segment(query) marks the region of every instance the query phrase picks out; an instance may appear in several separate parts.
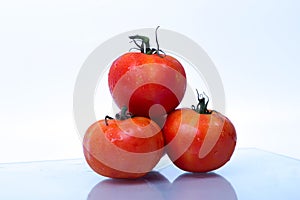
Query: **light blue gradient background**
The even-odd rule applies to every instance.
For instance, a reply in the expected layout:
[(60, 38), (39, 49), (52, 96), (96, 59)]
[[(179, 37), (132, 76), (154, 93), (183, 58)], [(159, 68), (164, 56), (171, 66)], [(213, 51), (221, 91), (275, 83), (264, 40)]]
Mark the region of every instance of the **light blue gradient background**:
[(160, 26), (183, 34), (195, 41), (205, 50), (214, 62), (222, 78), (226, 96), (226, 114), (235, 124), (238, 136), (238, 147), (255, 147), (300, 159), (300, 132), (298, 126), (300, 118), (299, 93), (300, 55), (300, 22), (300, 2), (295, 0), (277, 1), (266, 0), (220, 1), (213, 0), (183, 1), (133, 1), (59, 0), (47, 1), (27, 0), (0, 1), (0, 125), (0, 162), (59, 159), (82, 157), (82, 149), (73, 121), (72, 100), (75, 81), (82, 64), (91, 52), (104, 41), (120, 33), (134, 29)]

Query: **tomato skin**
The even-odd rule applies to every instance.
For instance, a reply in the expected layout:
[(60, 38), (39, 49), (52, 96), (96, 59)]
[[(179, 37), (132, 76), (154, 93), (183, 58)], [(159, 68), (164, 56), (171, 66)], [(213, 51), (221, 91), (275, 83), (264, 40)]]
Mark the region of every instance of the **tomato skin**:
[(220, 113), (214, 111), (210, 114), (200, 114), (191, 109), (178, 109), (169, 114), (163, 128), (163, 132), (166, 144), (167, 144), (166, 149), (167, 154), (176, 166), (181, 169), (190, 172), (206, 172), (214, 170), (222, 166), (229, 161), (235, 149), (237, 137), (236, 136), (236, 132), (234, 127), (230, 120)]
[(143, 176), (153, 169), (163, 155), (164, 149), (164, 139), (161, 130), (157, 124), (148, 118), (140, 117), (136, 117), (124, 120), (108, 120), (108, 125), (105, 124), (105, 120), (101, 120), (91, 125), (86, 132), (83, 141), (83, 145), (84, 155), (87, 162), (92, 169), (99, 174), (107, 177), (116, 178), (137, 178)]
[[(173, 57), (168, 55), (161, 57), (156, 54), (149, 55), (142, 53), (134, 52), (130, 52), (120, 56), (111, 65), (108, 77), (109, 88), (114, 100), (119, 107), (127, 106), (130, 112), (137, 116), (152, 117), (163, 115), (172, 111), (179, 105), (184, 95), (186, 88), (186, 75), (183, 67), (179, 61)], [(157, 104), (161, 105), (163, 107), (151, 107)]]

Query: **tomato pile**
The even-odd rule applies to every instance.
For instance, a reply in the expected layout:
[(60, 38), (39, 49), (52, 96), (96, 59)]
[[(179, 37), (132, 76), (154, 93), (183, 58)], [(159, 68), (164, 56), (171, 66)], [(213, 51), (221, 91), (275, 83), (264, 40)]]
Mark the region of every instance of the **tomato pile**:
[(208, 172), (219, 168), (229, 161), (234, 151), (236, 143), (236, 132), (233, 124), (227, 117), (216, 111), (207, 109), (208, 99), (206, 95), (197, 93), (198, 101), (197, 105), (190, 108), (177, 108), (185, 94), (187, 82), (184, 68), (178, 60), (159, 49), (156, 30), (156, 38), (157, 48), (150, 48), (149, 38), (138, 35), (128, 37), (137, 45), (138, 52), (129, 52), (122, 55), (112, 63), (108, 76), (108, 84), (112, 97), (116, 104), (121, 110), (114, 118), (108, 116), (94, 123), (87, 129), (83, 141), (83, 150), (86, 161), (95, 172), (101, 175), (112, 178), (138, 178), (144, 176), (154, 168), (165, 152), (177, 167), (188, 172)]

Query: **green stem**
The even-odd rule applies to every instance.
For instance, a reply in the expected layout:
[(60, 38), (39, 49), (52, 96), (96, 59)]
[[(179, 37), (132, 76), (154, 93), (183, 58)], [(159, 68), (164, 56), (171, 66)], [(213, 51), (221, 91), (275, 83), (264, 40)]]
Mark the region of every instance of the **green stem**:
[[(123, 106), (120, 112), (115, 115), (115, 118), (118, 120), (123, 120), (128, 119), (133, 117), (134, 116), (130, 113), (126, 111), (129, 109), (125, 106)], [(108, 120), (115, 119), (111, 117), (107, 115), (107, 117), (106, 115), (104, 120), (106, 125), (107, 127), (108, 125)]]
[(111, 119), (109, 120), (113, 119), (113, 118), (107, 115), (106, 117), (105, 115), (105, 123), (107, 127), (108, 125), (108, 119)]
[(125, 106), (124, 105), (121, 109), (120, 113), (117, 113), (115, 117), (117, 118), (115, 119), (122, 120), (128, 119), (132, 117), (133, 117), (131, 113), (127, 112), (128, 110), (129, 109)]
[[(148, 54), (148, 51), (150, 54), (150, 39), (148, 37), (139, 35), (135, 35), (133, 36), (129, 36), (129, 38), (133, 40), (133, 41), (140, 49), (142, 53), (144, 53)], [(140, 45), (135, 41), (137, 40), (141, 40), (142, 42), (142, 44)], [(144, 46), (145, 44), (145, 48)]]
[[(150, 47), (150, 39), (148, 37), (139, 35), (129, 36), (129, 37), (135, 44), (138, 48), (131, 48), (133, 49), (137, 49), (141, 51), (139, 52), (149, 55), (157, 54), (160, 57), (162, 58), (166, 56), (166, 54), (160, 49), (159, 48), (158, 38), (157, 35), (157, 31), (159, 27), (160, 26), (158, 26), (155, 31), (155, 35), (157, 47), (157, 49), (153, 48)], [(137, 41), (141, 42), (141, 44), (140, 45)]]
[[(202, 93), (201, 96), (196, 88), (198, 102), (197, 106), (192, 105), (192, 109), (200, 114), (211, 114), (212, 112), (207, 109), (207, 107), (209, 100), (208, 96), (203, 92), (203, 96)], [(206, 96), (208, 100), (206, 101), (205, 97), (204, 96)]]

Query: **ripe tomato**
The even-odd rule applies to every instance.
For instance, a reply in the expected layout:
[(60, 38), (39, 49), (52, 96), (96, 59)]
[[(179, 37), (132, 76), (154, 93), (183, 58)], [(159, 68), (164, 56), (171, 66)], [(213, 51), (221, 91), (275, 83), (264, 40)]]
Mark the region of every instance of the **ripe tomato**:
[(134, 117), (129, 119), (119, 120), (113, 119), (107, 120), (107, 119), (98, 121), (91, 125), (86, 132), (83, 141), (84, 154), (87, 162), (94, 171), (101, 175), (113, 178), (135, 178), (140, 177), (151, 171), (161, 158), (163, 154), (164, 141), (162, 133), (159, 126), (150, 119), (142, 117)]
[(186, 88), (186, 76), (184, 68), (178, 60), (171, 56), (159, 54), (160, 50), (150, 49), (149, 44), (149, 38), (142, 36), (133, 36), (132, 39), (142, 39), (143, 41), (142, 46), (146, 46), (145, 50), (139, 45), (141, 52), (131, 52), (123, 54), (113, 62), (110, 68), (108, 78), (109, 88), (115, 102), (120, 108), (123, 106), (127, 106), (130, 112), (137, 116), (154, 117), (161, 116), (174, 110), (180, 103), (184, 95)]
[(236, 143), (236, 132), (234, 127), (230, 120), (219, 112), (207, 110), (204, 98), (199, 99), (199, 93), (198, 96), (199, 104), (195, 110), (187, 108), (176, 110), (170, 114), (168, 116), (163, 129), (164, 136), (166, 144), (166, 152), (176, 166), (183, 170), (191, 172), (207, 172), (218, 168), (224, 165), (232, 157)]

